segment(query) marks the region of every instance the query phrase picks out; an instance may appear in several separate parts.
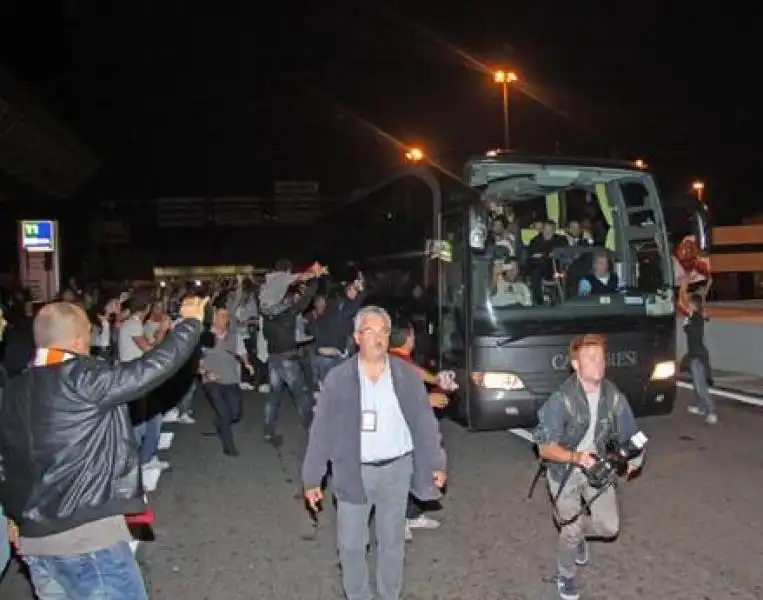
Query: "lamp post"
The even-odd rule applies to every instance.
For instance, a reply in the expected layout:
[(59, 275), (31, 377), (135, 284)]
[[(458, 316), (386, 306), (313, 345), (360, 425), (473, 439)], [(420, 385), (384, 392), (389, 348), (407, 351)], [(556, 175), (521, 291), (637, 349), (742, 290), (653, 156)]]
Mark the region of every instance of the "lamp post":
[(512, 71), (507, 71), (499, 70), (494, 73), (494, 81), (502, 86), (503, 96), (504, 146), (505, 150), (509, 150), (509, 126), (508, 105), (509, 85), (518, 81), (518, 76)]
[(425, 156), (424, 152), (421, 148), (413, 147), (406, 151), (405, 156), (406, 161), (412, 163), (417, 163), (422, 161)]
[(703, 181), (697, 180), (692, 183), (692, 189), (696, 195), (699, 201), (702, 202), (703, 198), (705, 185)]

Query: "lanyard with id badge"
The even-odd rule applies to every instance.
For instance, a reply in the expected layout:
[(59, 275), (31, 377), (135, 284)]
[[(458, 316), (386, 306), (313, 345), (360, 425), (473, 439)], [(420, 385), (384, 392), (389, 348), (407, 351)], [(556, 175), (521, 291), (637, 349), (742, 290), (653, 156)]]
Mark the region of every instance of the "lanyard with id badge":
[(377, 432), (377, 410), (363, 410), (361, 416), (361, 431), (368, 433)]
[[(366, 433), (376, 433), (378, 424), (376, 420), (378, 415), (375, 404), (371, 407), (361, 409), (361, 432)], [(364, 390), (366, 398), (371, 398), (371, 391), (367, 387), (369, 382), (364, 381), (363, 386), (367, 388)]]

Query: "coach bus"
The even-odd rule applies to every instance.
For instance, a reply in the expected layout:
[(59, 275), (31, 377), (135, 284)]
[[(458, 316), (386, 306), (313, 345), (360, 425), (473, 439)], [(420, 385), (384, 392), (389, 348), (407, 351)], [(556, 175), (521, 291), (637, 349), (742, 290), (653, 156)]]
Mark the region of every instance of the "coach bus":
[[(606, 334), (608, 375), (627, 395), (637, 415), (670, 414), (676, 395), (676, 337), (673, 269), (661, 198), (652, 175), (635, 162), (528, 156), (492, 152), (469, 160), (460, 176), (422, 165), (408, 167), (355, 194), (351, 200), (329, 215), (323, 226), (331, 264), (348, 264), (363, 270), (372, 289), (371, 300), (390, 307), (425, 306), (423, 332), (435, 341), (427, 346), (430, 367), (455, 370), (460, 387), (455, 404), (459, 415), (471, 430), (494, 430), (535, 426), (537, 409), (570, 373), (568, 346), (574, 336), (592, 332)], [(709, 228), (705, 208), (699, 202), (686, 211), (686, 221), (705, 252), (709, 247)], [(617, 275), (618, 286), (589, 294), (579, 281), (593, 274), (594, 261)], [(545, 227), (552, 244), (534, 240)]]

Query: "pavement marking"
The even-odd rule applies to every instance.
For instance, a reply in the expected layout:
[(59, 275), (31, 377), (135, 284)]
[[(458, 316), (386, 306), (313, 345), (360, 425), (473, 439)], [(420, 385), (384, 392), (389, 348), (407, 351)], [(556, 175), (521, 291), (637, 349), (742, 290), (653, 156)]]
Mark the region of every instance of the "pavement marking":
[(516, 428), (514, 429), (510, 429), (509, 432), (519, 437), (524, 440), (529, 442), (534, 443), (532, 432), (525, 429)]
[[(741, 392), (733, 391), (711, 387), (709, 390), (711, 394), (748, 404), (763, 407), (763, 397), (746, 394)], [(693, 390), (693, 386), (691, 383), (683, 381), (676, 381), (678, 386), (685, 389)]]
[(172, 444), (175, 433), (171, 431), (164, 431), (160, 433), (160, 437), (158, 447), (159, 451), (164, 451), (169, 450)]

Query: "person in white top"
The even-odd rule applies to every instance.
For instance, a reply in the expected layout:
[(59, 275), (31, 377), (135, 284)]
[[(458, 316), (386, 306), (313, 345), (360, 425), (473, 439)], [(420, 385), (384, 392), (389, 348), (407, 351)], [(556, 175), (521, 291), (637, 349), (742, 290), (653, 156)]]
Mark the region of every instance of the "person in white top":
[[(130, 317), (121, 325), (118, 336), (119, 362), (129, 362), (141, 357), (154, 346), (160, 343), (170, 328), (170, 318), (165, 314), (157, 327), (152, 341), (145, 334), (144, 323), (153, 304), (151, 294), (138, 292), (129, 301)], [(133, 419), (135, 436), (140, 448), (141, 465), (145, 468), (157, 468), (163, 470), (169, 468), (170, 464), (159, 459), (157, 455), (163, 416), (152, 404), (149, 397), (130, 406)]]

